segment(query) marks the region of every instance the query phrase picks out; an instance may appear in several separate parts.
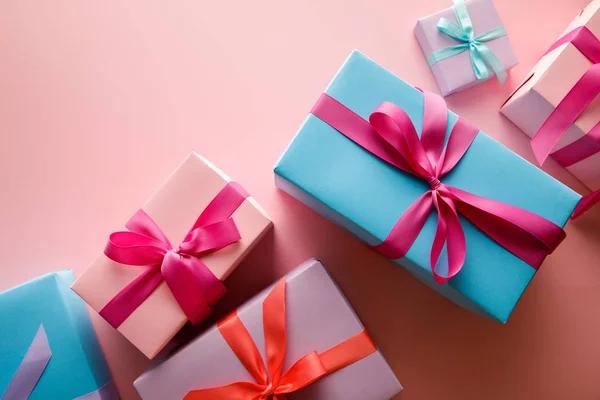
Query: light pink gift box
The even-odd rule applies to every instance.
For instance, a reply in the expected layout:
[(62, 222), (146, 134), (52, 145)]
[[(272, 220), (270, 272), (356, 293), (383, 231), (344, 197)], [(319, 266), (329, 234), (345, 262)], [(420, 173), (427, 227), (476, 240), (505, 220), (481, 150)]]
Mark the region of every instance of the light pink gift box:
[[(211, 201), (231, 179), (207, 160), (193, 152), (177, 169), (142, 208), (158, 225), (173, 243), (180, 243), (201, 213)], [(164, 280), (150, 295), (117, 329), (144, 354), (149, 358), (155, 357), (188, 321)], [(232, 215), (234, 221), (241, 235), (241, 240), (217, 251), (201, 256), (202, 260), (218, 279), (225, 280), (245, 256), (253, 248), (272, 225), (271, 220), (252, 197), (248, 197)], [(98, 312), (120, 291), (143, 272), (144, 267), (136, 267), (117, 263), (101, 253), (71, 288)]]
[[(363, 331), (364, 327), (345, 298), (320, 262), (311, 258), (286, 276), (287, 349), (283, 368), (286, 372), (297, 360), (313, 351), (321, 353)], [(134, 385), (144, 400), (181, 400), (190, 390), (214, 387), (240, 381), (253, 382), (253, 378), (241, 363), (222, 336), (217, 327), (213, 327), (165, 361), (146, 372), (135, 381)], [(386, 400), (400, 392), (402, 387), (381, 353), (377, 350), (366, 357), (317, 381), (301, 390), (285, 396), (291, 400)], [(237, 312), (239, 317), (250, 333), (264, 360), (265, 350), (262, 310), (262, 303), (273, 287), (270, 287), (245, 304)]]
[[(472, 68), (468, 50), (438, 62), (430, 67), (436, 80), (442, 95), (445, 96), (481, 83), (484, 80), (478, 80)], [(418, 20), (415, 29), (416, 38), (426, 58), (435, 51), (459, 44), (456, 40), (444, 34), (437, 29), (437, 25), (441, 17), (447, 18), (454, 23), (458, 22), (451, 7)], [(470, 0), (465, 2), (473, 25), (475, 35), (503, 25), (492, 0)], [(507, 71), (517, 65), (518, 60), (508, 36), (504, 36), (484, 43), (497, 55)], [(490, 68), (490, 79), (496, 77)]]
[[(532, 138), (560, 102), (576, 83), (592, 65), (591, 61), (587, 58), (570, 42), (543, 56), (504, 104), (501, 109), (501, 113)], [(554, 147), (553, 152), (563, 148), (581, 138), (600, 120), (600, 99), (596, 98), (583, 112)], [(600, 189), (600, 153), (598, 153), (565, 168), (592, 190)], [(585, 25), (595, 36), (600, 37), (600, 0), (594, 0), (577, 16), (560, 36), (578, 27)]]

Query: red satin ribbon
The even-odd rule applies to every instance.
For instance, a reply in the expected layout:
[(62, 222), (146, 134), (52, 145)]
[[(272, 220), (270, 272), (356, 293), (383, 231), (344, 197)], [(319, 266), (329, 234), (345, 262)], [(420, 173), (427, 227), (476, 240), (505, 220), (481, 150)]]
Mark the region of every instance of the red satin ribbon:
[(187, 318), (194, 324), (201, 322), (211, 313), (210, 306), (214, 305), (226, 292), (225, 286), (199, 258), (206, 253), (218, 250), (241, 239), (240, 234), (231, 216), (249, 195), (242, 186), (235, 182), (229, 182), (208, 205), (198, 218), (179, 246), (174, 248), (162, 230), (143, 210), (139, 210), (126, 224), (127, 231), (112, 233), (104, 251), (107, 257), (121, 264), (148, 267), (144, 272), (124, 288), (99, 312), (116, 329), (141, 305), (159, 284), (164, 279)]
[(218, 328), (224, 339), (256, 382), (238, 382), (218, 387), (190, 391), (183, 400), (259, 400), (271, 398), (275, 400), (286, 400), (285, 395), (301, 389), (321, 378), (354, 363), (376, 351), (376, 346), (365, 330), (320, 354), (314, 351), (298, 360), (289, 370), (283, 373), (283, 364), (286, 351), (287, 334), (286, 327), (286, 283), (285, 278), (278, 282), (263, 302), (263, 320), (268, 372), (256, 344), (236, 313), (234, 313), (219, 323)]
[[(405, 256), (421, 231), (433, 207), (438, 213), (437, 227), (431, 250), (430, 261), (433, 274), (437, 282), (444, 283), (457, 274), (464, 265), (466, 254), (466, 241), (458, 215), (462, 214), (481, 230), (506, 249), (537, 270), (545, 257), (555, 249), (565, 237), (563, 229), (545, 218), (514, 206), (478, 196), (440, 182), (441, 178), (455, 167), (479, 131), (459, 117), (453, 127), (446, 146), (444, 142), (447, 123), (447, 109), (443, 98), (428, 92), (424, 92), (424, 118), (422, 134), (420, 139), (409, 116), (400, 107), (385, 101), (370, 115), (370, 123), (328, 95), (324, 93), (310, 112), (371, 153), (392, 165), (427, 182), (431, 188), (411, 205), (400, 218), (384, 241), (374, 249), (391, 259), (399, 259)], [(448, 248), (448, 276), (442, 276), (435, 270), (444, 245)]]
[[(600, 92), (600, 40), (584, 25), (571, 31), (559, 39), (548, 49), (544, 55), (567, 43), (571, 43), (586, 57), (594, 63), (579, 80), (561, 101), (531, 140), (531, 145), (536, 158), (540, 164), (544, 162), (556, 144), (569, 128)], [(598, 122), (586, 135), (572, 143), (552, 153), (551, 155), (562, 167), (568, 167), (593, 155), (600, 152), (600, 122)], [(600, 201), (600, 190), (583, 197), (571, 217), (575, 219)]]

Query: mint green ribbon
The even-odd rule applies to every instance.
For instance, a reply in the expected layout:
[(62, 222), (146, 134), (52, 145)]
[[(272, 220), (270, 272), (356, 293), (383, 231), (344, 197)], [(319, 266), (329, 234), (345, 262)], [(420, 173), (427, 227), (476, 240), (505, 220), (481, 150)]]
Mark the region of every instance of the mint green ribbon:
[(461, 42), (460, 44), (435, 51), (426, 58), (431, 67), (436, 63), (447, 58), (454, 56), (468, 50), (470, 55), (472, 67), (478, 80), (484, 80), (490, 78), (490, 72), (489, 67), (493, 71), (501, 84), (506, 80), (507, 73), (502, 63), (494, 53), (484, 42), (499, 38), (507, 35), (506, 31), (502, 25), (498, 27), (487, 31), (477, 36), (475, 36), (470, 17), (465, 3), (461, 0), (455, 0), (455, 6), (452, 8), (458, 22), (458, 25), (447, 19), (442, 17), (437, 24), (437, 29), (441, 32)]

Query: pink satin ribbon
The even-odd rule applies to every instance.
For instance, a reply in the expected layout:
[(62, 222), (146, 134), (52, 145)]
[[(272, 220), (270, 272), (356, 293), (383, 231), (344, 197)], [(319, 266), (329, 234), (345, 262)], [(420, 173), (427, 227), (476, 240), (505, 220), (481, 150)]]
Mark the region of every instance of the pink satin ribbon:
[[(570, 127), (600, 92), (600, 40), (584, 25), (569, 32), (558, 40), (546, 51), (545, 55), (565, 44), (571, 43), (586, 57), (594, 63), (579, 80), (561, 101), (531, 140), (531, 145), (538, 163), (543, 164), (549, 154), (563, 167), (570, 166), (600, 152), (600, 122), (596, 123), (586, 135), (572, 143), (550, 154), (554, 147)], [(583, 197), (571, 217), (575, 219), (600, 201), (600, 190)]]
[[(496, 242), (534, 268), (538, 268), (546, 256), (554, 250), (566, 236), (562, 228), (538, 215), (511, 205), (477, 196), (440, 182), (441, 178), (454, 168), (468, 149), (478, 132), (476, 128), (459, 117), (452, 129), (446, 147), (444, 143), (447, 123), (447, 105), (440, 96), (425, 91), (423, 129), (420, 139), (409, 116), (400, 107), (388, 102), (381, 103), (367, 121), (328, 95), (324, 93), (310, 112), (374, 155), (403, 171), (425, 180), (432, 187), (411, 205), (399, 219), (385, 240), (374, 249), (391, 259), (399, 259), (405, 256), (421, 231), (433, 207), (438, 215), (437, 227), (430, 255), (431, 268), (437, 282), (444, 283), (457, 274), (464, 265), (466, 254), (466, 239), (458, 216), (459, 212)], [(448, 275), (442, 277), (435, 268), (445, 244), (447, 248), (448, 260)]]
[[(531, 146), (539, 163), (543, 164), (546, 159), (562, 136), (600, 92), (600, 42), (592, 32), (586, 27), (582, 26), (568, 33), (553, 44), (544, 55), (567, 43), (571, 43), (585, 56), (594, 63), (579, 80), (561, 101), (531, 140)], [(600, 151), (600, 123), (597, 123), (587, 135), (567, 146), (553, 153), (552, 157), (564, 167), (574, 164)]]
[(211, 312), (210, 306), (214, 305), (226, 292), (225, 286), (199, 258), (206, 253), (218, 250), (241, 239), (240, 234), (231, 216), (249, 195), (242, 186), (235, 182), (229, 182), (208, 205), (198, 218), (179, 246), (175, 248), (161, 229), (143, 210), (139, 210), (125, 225), (128, 230), (111, 234), (104, 251), (106, 256), (119, 263), (127, 265), (148, 267), (144, 272), (124, 288), (99, 312), (116, 329), (142, 304), (159, 284), (164, 280), (184, 313), (193, 324), (197, 324), (206, 318)]

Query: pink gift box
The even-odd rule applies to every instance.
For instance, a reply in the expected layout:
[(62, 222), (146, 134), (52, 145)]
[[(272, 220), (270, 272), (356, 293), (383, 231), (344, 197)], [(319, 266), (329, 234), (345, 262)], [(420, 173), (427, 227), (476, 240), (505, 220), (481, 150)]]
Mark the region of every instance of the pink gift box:
[[(193, 152), (178, 168), (142, 208), (159, 226), (173, 244), (177, 244), (181, 242), (200, 214), (231, 179), (205, 159)], [(162, 281), (143, 303), (118, 327), (119, 331), (144, 354), (149, 358), (155, 357), (188, 321), (166, 283)], [(201, 260), (219, 280), (224, 281), (252, 248), (253, 248), (272, 225), (271, 220), (252, 197), (247, 197), (232, 215), (241, 236), (241, 240), (216, 251), (200, 256)], [(146, 268), (117, 263), (102, 253), (98, 257), (71, 287), (77, 293), (95, 310), (99, 311), (119, 292), (142, 273)]]
[[(473, 70), (468, 50), (461, 53), (440, 61), (431, 66), (432, 71), (442, 95), (445, 96), (478, 84), (484, 81), (477, 78)], [(455, 23), (458, 22), (451, 7), (418, 20), (415, 29), (416, 38), (426, 58), (435, 51), (459, 44), (458, 41), (444, 34), (437, 29), (438, 21), (443, 17)], [(472, 22), (475, 35), (503, 25), (492, 0), (470, 0), (465, 2), (469, 14)], [(496, 54), (506, 71), (514, 67), (518, 61), (508, 36), (503, 36), (484, 43)], [(490, 70), (490, 78), (494, 78), (494, 73)]]
[[(283, 371), (287, 371), (296, 361), (314, 351), (321, 353), (363, 331), (364, 327), (341, 292), (320, 262), (313, 259), (302, 264), (286, 276), (286, 291), (287, 343)], [(254, 382), (252, 377), (233, 352), (218, 329), (214, 327), (163, 362), (147, 371), (133, 383), (143, 400), (180, 400), (191, 390), (211, 388), (240, 381)], [(382, 400), (391, 398), (403, 389), (382, 354), (378, 350), (348, 366), (322, 378), (303, 389), (285, 396), (290, 399), (333, 400)], [(265, 360), (265, 346), (262, 303), (273, 287), (262, 292), (239, 309), (237, 313)]]
[[(554, 50), (542, 57), (504, 104), (501, 109), (501, 113), (529, 136), (533, 137), (564, 97), (591, 66), (592, 62), (587, 58), (571, 43), (567, 43)], [(585, 136), (588, 131), (600, 120), (600, 99), (596, 98), (584, 111), (553, 148), (553, 152), (562, 149)], [(600, 189), (600, 153), (597, 153), (566, 167), (567, 170), (592, 190)], [(561, 36), (580, 26), (586, 26), (595, 36), (600, 37), (600, 0), (594, 0), (574, 19)]]

